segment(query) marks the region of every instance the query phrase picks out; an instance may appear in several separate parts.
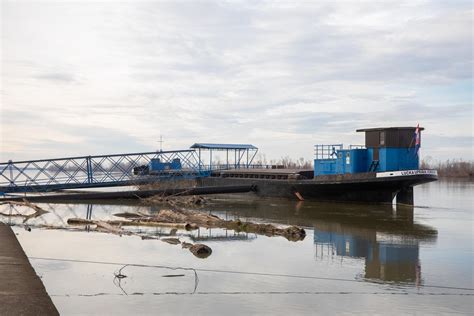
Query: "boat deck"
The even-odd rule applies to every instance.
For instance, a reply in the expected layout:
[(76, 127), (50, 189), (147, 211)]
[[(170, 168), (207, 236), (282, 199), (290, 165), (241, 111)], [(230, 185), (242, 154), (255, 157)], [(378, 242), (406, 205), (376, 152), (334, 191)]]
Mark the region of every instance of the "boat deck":
[(247, 169), (238, 169), (226, 170), (214, 172), (212, 174), (213, 177), (234, 178), (242, 178), (265, 179), (276, 179), (280, 180), (295, 179), (309, 179), (313, 178), (314, 173), (312, 169), (281, 169), (259, 168), (251, 168)]

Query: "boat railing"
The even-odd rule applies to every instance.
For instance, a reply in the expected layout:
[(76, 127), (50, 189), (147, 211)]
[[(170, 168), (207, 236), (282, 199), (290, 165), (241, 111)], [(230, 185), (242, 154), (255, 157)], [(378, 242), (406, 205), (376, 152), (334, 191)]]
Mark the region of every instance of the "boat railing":
[(318, 159), (337, 159), (337, 152), (343, 149), (343, 144), (331, 144), (327, 145), (321, 144), (319, 144), (314, 146), (315, 150), (315, 158)]
[(244, 164), (216, 164), (210, 165), (206, 164), (206, 165), (202, 164), (201, 166), (201, 170), (218, 171), (230, 170), (243, 169), (285, 169), (285, 165), (271, 164), (260, 164), (256, 163), (258, 164), (248, 164), (250, 165)]
[(366, 149), (366, 146), (364, 145), (349, 145), (349, 149)]

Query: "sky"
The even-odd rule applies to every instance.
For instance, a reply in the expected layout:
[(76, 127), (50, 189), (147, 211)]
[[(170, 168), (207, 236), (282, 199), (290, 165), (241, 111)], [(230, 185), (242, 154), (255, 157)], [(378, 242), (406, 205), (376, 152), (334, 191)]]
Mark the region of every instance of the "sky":
[(364, 144), (363, 134), (354, 132), (358, 128), (419, 125), (424, 127), (421, 152), (422, 158), (434, 161), (453, 159), (473, 160), (473, 5), (471, 1), (419, 1), (158, 1), (11, 1), (1, 0), (0, 97), (0, 161), (33, 159), (98, 154), (156, 151), (162, 134), (164, 150), (185, 149), (197, 142), (234, 143), (250, 143), (256, 145), (268, 160), (284, 157), (313, 159), (315, 144)]

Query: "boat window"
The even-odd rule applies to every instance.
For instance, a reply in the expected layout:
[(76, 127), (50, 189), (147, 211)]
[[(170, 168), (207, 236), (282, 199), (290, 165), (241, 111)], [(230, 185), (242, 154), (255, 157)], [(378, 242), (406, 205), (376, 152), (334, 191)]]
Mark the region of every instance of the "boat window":
[(385, 131), (381, 131), (380, 134), (380, 145), (385, 145)]

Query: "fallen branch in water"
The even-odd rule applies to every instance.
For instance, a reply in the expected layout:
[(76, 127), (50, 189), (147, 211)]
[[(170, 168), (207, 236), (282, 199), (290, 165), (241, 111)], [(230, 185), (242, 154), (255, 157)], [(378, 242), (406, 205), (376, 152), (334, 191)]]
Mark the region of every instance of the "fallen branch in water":
[(121, 236), (123, 234), (127, 235), (131, 235), (133, 233), (124, 230), (119, 226), (118, 228), (106, 222), (102, 221), (95, 221), (95, 223), (99, 229), (103, 229), (107, 231)]
[[(147, 226), (161, 226), (185, 229), (189, 229), (194, 226), (188, 224), (184, 224), (149, 222), (120, 221), (121, 220), (104, 221), (76, 218), (71, 218), (66, 221), (70, 225), (93, 225), (97, 226), (97, 230), (115, 234), (122, 236), (123, 235), (135, 235), (140, 237), (143, 239), (158, 239), (152, 237), (144, 236), (122, 229), (121, 226), (139, 226), (139, 224), (143, 224)], [(181, 244), (183, 249), (189, 249), (192, 254), (199, 258), (207, 258), (212, 252), (211, 248), (202, 244), (191, 244), (186, 242), (182, 242), (177, 238), (160, 238), (161, 241), (174, 245)]]
[[(164, 222), (152, 221), (144, 219), (141, 219), (141, 217), (127, 217), (131, 220), (117, 220), (101, 221), (110, 225), (119, 226), (139, 226), (160, 227), (189, 230), (193, 230), (198, 228), (198, 226), (193, 224), (185, 223), (176, 223)], [(85, 219), (77, 218), (68, 218), (68, 224), (73, 225), (88, 225), (95, 224), (94, 221)]]
[(93, 220), (77, 218), (72, 218), (67, 220), (68, 225), (93, 225), (97, 226), (98, 230), (108, 232), (119, 235), (132, 235), (132, 233), (124, 230), (121, 227), (120, 223), (116, 223), (109, 221), (105, 221)]
[(158, 223), (162, 224), (167, 223), (173, 224), (180, 223), (193, 223), (191, 225), (208, 228), (224, 228), (234, 230), (238, 232), (256, 233), (257, 234), (269, 236), (282, 236), (291, 241), (303, 240), (306, 235), (305, 230), (295, 226), (291, 226), (286, 228), (280, 228), (270, 224), (261, 224), (250, 222), (243, 222), (239, 220), (231, 220), (233, 221), (224, 220), (216, 216), (197, 211), (185, 210), (160, 210), (157, 214), (149, 215), (130, 213), (125, 213), (115, 214), (115, 216), (128, 218), (133, 224), (142, 223)]
[(180, 194), (166, 196), (162, 195), (157, 195), (144, 199), (142, 199), (142, 203), (146, 205), (167, 204), (173, 207), (176, 206), (196, 206), (201, 205), (206, 203), (206, 199), (204, 197), (197, 195), (188, 196), (184, 195), (179, 195), (183, 193), (178, 193)]

